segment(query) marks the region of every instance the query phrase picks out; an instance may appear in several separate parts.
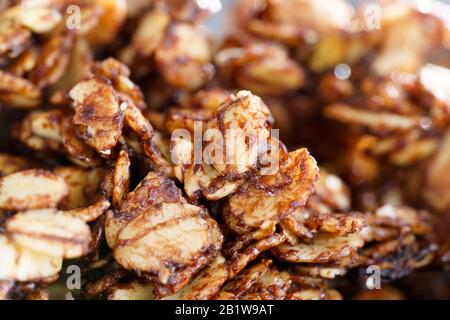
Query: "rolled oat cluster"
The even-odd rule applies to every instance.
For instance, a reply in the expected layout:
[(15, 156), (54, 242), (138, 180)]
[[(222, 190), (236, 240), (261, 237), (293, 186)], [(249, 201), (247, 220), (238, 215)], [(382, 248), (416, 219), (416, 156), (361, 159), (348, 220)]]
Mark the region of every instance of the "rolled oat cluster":
[[(0, 12), (0, 299), (50, 299), (56, 290), (75, 299), (133, 300), (138, 299), (192, 299), (299, 300), (428, 298), (430, 289), (450, 267), (450, 104), (450, 13), (450, 7), (436, 1), (426, 10), (413, 1), (384, 0), (375, 5), (353, 7), (344, 0), (237, 0), (224, 39), (215, 41), (204, 25), (214, 10), (213, 1), (175, 0), (12, 0)], [(407, 279), (426, 279), (426, 271), (437, 275), (423, 285)], [(450, 298), (448, 290), (438, 297)]]

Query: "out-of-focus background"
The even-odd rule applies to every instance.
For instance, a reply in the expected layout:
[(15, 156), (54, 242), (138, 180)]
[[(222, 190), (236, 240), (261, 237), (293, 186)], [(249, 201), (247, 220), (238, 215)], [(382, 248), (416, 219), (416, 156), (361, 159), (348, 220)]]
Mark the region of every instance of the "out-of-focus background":
[[(219, 34), (223, 33), (223, 29), (227, 24), (227, 17), (234, 4), (237, 0), (204, 0), (209, 1), (218, 7), (220, 2), (221, 8), (219, 12), (212, 17), (208, 22), (208, 26), (214, 33)], [(349, 1), (355, 5), (359, 3), (374, 3), (377, 1), (359, 0), (351, 0)], [(423, 6), (427, 6), (432, 0), (412, 0), (410, 1), (421, 2)], [(440, 0), (446, 3), (450, 3), (450, 0)], [(334, 0), (329, 0), (332, 1)]]

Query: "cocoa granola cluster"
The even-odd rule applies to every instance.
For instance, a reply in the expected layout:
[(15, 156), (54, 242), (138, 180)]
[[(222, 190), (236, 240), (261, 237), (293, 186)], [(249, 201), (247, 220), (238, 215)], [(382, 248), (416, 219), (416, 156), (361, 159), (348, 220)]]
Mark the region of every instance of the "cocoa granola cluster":
[[(0, 10), (0, 300), (61, 298), (55, 291), (73, 299), (144, 300), (198, 299), (301, 300), (450, 298), (450, 290), (441, 289), (450, 265), (450, 6), (434, 0), (429, 11), (409, 0), (383, 0), (356, 8), (344, 0), (237, 0), (221, 39), (215, 39), (204, 25), (213, 13), (206, 0), (10, 0)], [(80, 270), (80, 287), (67, 287), (67, 269)]]

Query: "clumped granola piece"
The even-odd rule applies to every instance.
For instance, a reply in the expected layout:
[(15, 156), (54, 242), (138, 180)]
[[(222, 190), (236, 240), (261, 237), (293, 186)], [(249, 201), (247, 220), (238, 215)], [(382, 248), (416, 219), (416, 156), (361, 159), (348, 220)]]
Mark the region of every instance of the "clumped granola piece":
[(127, 269), (149, 274), (154, 280), (160, 295), (165, 295), (176, 291), (186, 284), (195, 272), (207, 264), (217, 253), (221, 246), (223, 238), (216, 222), (210, 217), (205, 209), (187, 203), (180, 191), (169, 179), (152, 172), (150, 172), (137, 188), (127, 196), (117, 214), (113, 213), (107, 216), (106, 231), (108, 242), (113, 249), (114, 256), (121, 265)]
[(250, 183), (239, 192), (233, 195), (229, 198), (228, 205), (224, 212), (224, 218), (229, 228), (238, 233), (243, 234), (261, 229), (268, 230), (269, 233), (274, 231), (275, 227), (283, 218), (288, 216), (297, 208), (305, 205), (309, 197), (312, 193), (314, 189), (314, 185), (318, 178), (318, 168), (314, 159), (311, 157), (306, 149), (299, 149), (280, 159), (280, 167), (278, 172), (273, 175), (262, 176), (253, 183)]
[(430, 233), (432, 227), (429, 215), (426, 211), (417, 211), (412, 208), (387, 205), (379, 208), (372, 213), (363, 214), (350, 211), (349, 201), (350, 195), (344, 184), (335, 176), (323, 171), (324, 177), (316, 186), (316, 191), (309, 199), (305, 207), (298, 209), (292, 217), (282, 222), (282, 229), (288, 241), (270, 250), (278, 259), (299, 264), (294, 268), (299, 274), (326, 279), (332, 279), (340, 275), (345, 275), (349, 269), (377, 265), (382, 271), (382, 277), (387, 280), (393, 280), (404, 276), (416, 269), (430, 264), (433, 258), (436, 247)]
[(229, 261), (228, 266), (229, 278), (232, 279), (240, 272), (251, 262), (258, 258), (260, 254), (269, 249), (280, 245), (286, 241), (286, 236), (276, 233), (259, 240), (252, 240), (251, 235), (238, 238), (227, 245), (224, 249), (224, 254), (228, 257)]
[(302, 242), (310, 243), (316, 235), (325, 234), (332, 236), (344, 237), (361, 231), (367, 224), (365, 217), (361, 214), (356, 212), (351, 212), (351, 195), (349, 189), (341, 179), (335, 175), (331, 174), (322, 168), (320, 171), (320, 177), (315, 187), (314, 192), (309, 198), (305, 206), (296, 209), (291, 215), (284, 217), (281, 223), (282, 230), (288, 238), (288, 243), (294, 246)]
[(369, 216), (369, 225), (361, 233), (366, 243), (365, 247), (360, 250), (361, 262), (364, 265), (378, 265), (382, 271), (382, 277), (391, 280), (397, 279), (409, 274), (415, 270), (426, 266), (431, 263), (437, 249), (437, 246), (431, 232), (432, 228), (430, 217), (428, 212), (406, 207), (397, 207), (390, 205), (386, 205), (376, 210), (373, 215)]
[(171, 150), (172, 158), (175, 163), (174, 171), (178, 179), (184, 183), (186, 192), (189, 197), (194, 199), (202, 195), (211, 200), (217, 200), (227, 196), (236, 191), (239, 186), (254, 172), (261, 166), (261, 157), (267, 153), (272, 119), (270, 111), (260, 98), (247, 91), (242, 91), (230, 97), (214, 110), (214, 114), (205, 124), (205, 133), (207, 141), (199, 164), (194, 154), (194, 141), (187, 139), (183, 136), (178, 137), (174, 133), (172, 137)]

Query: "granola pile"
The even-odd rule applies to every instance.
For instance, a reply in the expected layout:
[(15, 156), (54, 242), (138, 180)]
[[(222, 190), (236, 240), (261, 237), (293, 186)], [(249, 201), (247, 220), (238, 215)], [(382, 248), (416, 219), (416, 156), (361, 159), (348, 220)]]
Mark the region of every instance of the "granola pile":
[(448, 271), (450, 267), (450, 20), (450, 6), (434, 0), (427, 9), (414, 0), (384, 0), (355, 8), (345, 0), (237, 0), (221, 40), (214, 38), (205, 26), (218, 1), (182, 0), (10, 0), (0, 10), (0, 299), (43, 300), (57, 298), (124, 300), (131, 299), (199, 299), (304, 300), (450, 298)]

